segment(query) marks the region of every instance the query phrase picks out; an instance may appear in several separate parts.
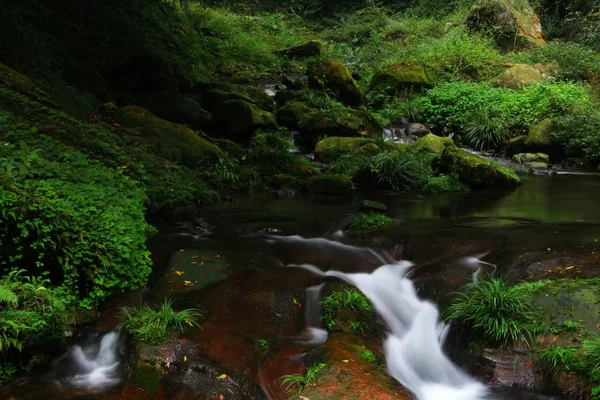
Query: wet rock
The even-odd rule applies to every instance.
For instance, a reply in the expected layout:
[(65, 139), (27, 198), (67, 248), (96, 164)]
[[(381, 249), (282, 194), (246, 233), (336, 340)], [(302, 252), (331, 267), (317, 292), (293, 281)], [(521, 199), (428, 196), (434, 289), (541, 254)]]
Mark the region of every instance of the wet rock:
[(466, 22), (471, 31), (487, 34), (495, 41), (497, 45), (506, 50), (511, 50), (543, 46), (545, 42), (542, 35), (542, 27), (538, 17), (527, 0), (477, 0), (469, 12)]
[(255, 130), (264, 129), (276, 128), (277, 124), (272, 114), (266, 111), (261, 110), (251, 103), (240, 100), (230, 100), (221, 104), (214, 110), (213, 115), (215, 125), (224, 129), (227, 135), (232, 138), (239, 139), (244, 139)]
[(179, 161), (193, 165), (204, 162), (207, 157), (214, 160), (223, 157), (223, 153), (219, 147), (203, 138), (187, 127), (164, 120), (152, 114), (147, 110), (141, 107), (133, 106), (129, 106), (119, 109), (114, 116), (115, 120), (125, 127), (139, 130), (143, 136), (156, 144), (165, 157), (173, 161)]
[(487, 348), (483, 350), (481, 354), (482, 364), (487, 366), (488, 370), (488, 379), (494, 383), (506, 386), (516, 386), (528, 388), (543, 389), (548, 389), (544, 382), (544, 377), (534, 365), (535, 356), (531, 350), (523, 347), (524, 348), (504, 349), (495, 349)]
[(330, 174), (326, 175), (320, 175), (309, 178), (307, 182), (307, 189), (310, 194), (317, 195), (346, 196), (352, 195), (354, 192), (354, 186), (352, 181), (348, 176), (335, 174)]
[(322, 49), (323, 46), (321, 42), (315, 41), (309, 41), (309, 42), (280, 51), (277, 53), (283, 56), (294, 59), (301, 59), (305, 58), (314, 57), (321, 55)]
[(314, 153), (317, 160), (324, 162), (331, 162), (345, 154), (350, 154), (355, 152), (359, 149), (372, 142), (369, 139), (357, 137), (327, 137), (317, 143)]
[(176, 123), (185, 124), (201, 129), (207, 129), (211, 127), (212, 117), (210, 113), (203, 109), (199, 103), (192, 99), (181, 94), (168, 92), (157, 92), (155, 93), (147, 94), (139, 97), (140, 105), (146, 108), (151, 112), (159, 117)]
[(306, 89), (308, 86), (308, 77), (305, 75), (296, 75), (288, 74), (283, 77), (282, 82), (287, 87), (294, 90), (302, 89)]
[(410, 123), (406, 128), (406, 134), (410, 136), (413, 136), (422, 137), (426, 135), (431, 133), (428, 127), (420, 123)]
[(305, 120), (314, 110), (305, 105), (304, 103), (296, 101), (291, 101), (284, 104), (277, 112), (277, 120), (279, 124), (290, 129), (297, 129), (300, 125), (301, 121)]
[(266, 398), (259, 386), (243, 375), (235, 372), (230, 372), (217, 363), (203, 356), (196, 356), (186, 362), (171, 369), (168, 375), (162, 379), (157, 390), (156, 400), (220, 400), (224, 399), (233, 400), (261, 400)]
[(560, 68), (556, 62), (546, 65), (537, 63), (533, 65), (525, 64), (518, 64), (514, 65), (503, 72), (500, 75), (495, 81), (495, 85), (499, 87), (509, 88), (515, 90), (519, 90), (525, 87), (545, 82), (549, 80), (557, 73)]
[(549, 164), (550, 160), (548, 155), (543, 153), (520, 153), (513, 156), (512, 160), (517, 163), (528, 163), (537, 162), (546, 164)]
[(274, 102), (272, 97), (268, 95), (262, 87), (254, 86), (246, 84), (238, 84), (210, 83), (208, 84), (199, 84), (193, 88), (193, 92), (197, 97), (204, 108), (210, 112), (214, 111), (216, 107), (225, 102), (235, 100), (243, 101), (254, 105), (260, 109), (271, 112), (274, 106)]
[(413, 399), (409, 393), (381, 370), (377, 364), (361, 359), (361, 353), (367, 349), (375, 349), (375, 344), (356, 334), (341, 333), (333, 335), (321, 351), (325, 356), (322, 361), (326, 366), (320, 371), (314, 384), (305, 388), (300, 395), (312, 400), (329, 400), (333, 399), (348, 400), (392, 400)]
[(381, 213), (385, 213), (387, 211), (388, 207), (384, 204), (377, 202), (369, 200), (361, 200), (359, 204), (359, 210), (362, 211), (369, 211)]
[(341, 62), (334, 60), (327, 61), (319, 61), (312, 64), (309, 69), (308, 74), (309, 84), (311, 88), (318, 90), (330, 90), (343, 102), (354, 107), (360, 105), (362, 98), (360, 91), (357, 84), (346, 67)]
[(433, 86), (432, 79), (421, 65), (398, 63), (388, 65), (374, 74), (369, 90), (383, 92), (387, 93), (393, 96), (406, 91), (419, 91)]
[(461, 181), (473, 188), (495, 188), (499, 187), (510, 188), (514, 188), (521, 184), (520, 179), (513, 170), (495, 164), (478, 156), (453, 146), (448, 146), (443, 151), (440, 158), (439, 163), (440, 170), (445, 173), (457, 173)]

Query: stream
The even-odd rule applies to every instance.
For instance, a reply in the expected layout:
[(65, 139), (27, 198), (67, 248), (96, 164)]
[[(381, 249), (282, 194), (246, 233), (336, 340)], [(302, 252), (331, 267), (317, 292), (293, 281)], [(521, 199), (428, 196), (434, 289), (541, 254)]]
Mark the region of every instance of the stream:
[[(414, 193), (372, 193), (367, 198), (385, 203), (395, 221), (386, 234), (363, 241), (344, 235), (349, 215), (358, 211), (359, 194), (352, 200), (325, 198), (294, 197), (277, 199), (263, 193), (236, 199), (209, 210), (207, 218), (159, 228), (159, 234), (149, 240), (156, 271), (150, 279), (149, 289), (125, 296), (103, 311), (95, 323), (78, 334), (69, 351), (32, 376), (19, 380), (0, 393), (0, 397), (13, 400), (54, 399), (220, 399), (255, 398), (286, 399), (281, 383), (282, 375), (301, 373), (315, 360), (315, 351), (333, 336), (322, 327), (320, 299), (332, 285), (349, 284), (365, 294), (384, 323), (380, 342), (387, 373), (417, 400), (552, 399), (563, 398), (547, 391), (491, 386), (465, 354), (460, 335), (441, 319), (440, 310), (448, 304), (449, 296), (484, 275), (502, 276), (511, 281), (554, 278), (555, 269), (535, 266), (559, 260), (576, 260), (580, 268), (560, 272), (562, 277), (597, 277), (599, 270), (596, 260), (588, 257), (588, 251), (600, 237), (600, 176), (524, 176), (522, 186), (513, 192), (501, 193), (493, 191), (427, 196)], [(180, 338), (161, 350), (161, 357), (168, 348), (168, 361), (175, 368), (162, 378), (148, 368), (139, 368), (134, 360), (153, 350), (142, 347), (137, 357), (129, 339), (117, 330), (118, 308), (141, 301), (158, 302), (169, 295), (175, 299), (176, 308), (195, 307), (203, 311), (202, 328), (188, 328)], [(270, 349), (262, 353), (256, 348), (268, 341)], [(227, 370), (228, 382), (220, 382), (218, 376)], [(143, 381), (154, 393), (140, 390)], [(208, 382), (218, 382), (213, 390)]]

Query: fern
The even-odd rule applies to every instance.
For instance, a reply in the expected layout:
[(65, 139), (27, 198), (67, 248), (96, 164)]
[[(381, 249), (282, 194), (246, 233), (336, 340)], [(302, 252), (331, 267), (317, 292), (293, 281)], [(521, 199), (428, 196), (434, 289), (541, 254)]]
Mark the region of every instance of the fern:
[(18, 296), (8, 287), (4, 285), (0, 285), (0, 304), (5, 304), (11, 307), (17, 307), (18, 305)]

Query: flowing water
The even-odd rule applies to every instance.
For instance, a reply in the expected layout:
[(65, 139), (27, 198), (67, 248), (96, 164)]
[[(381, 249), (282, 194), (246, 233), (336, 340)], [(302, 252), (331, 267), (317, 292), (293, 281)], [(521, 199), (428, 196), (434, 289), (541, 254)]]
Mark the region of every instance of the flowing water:
[[(202, 330), (191, 330), (183, 337), (201, 344), (195, 352), (203, 352), (231, 368), (236, 368), (261, 385), (267, 399), (285, 399), (280, 383), (281, 375), (302, 372), (312, 361), (311, 350), (331, 339), (322, 327), (320, 299), (331, 282), (343, 282), (355, 286), (367, 296), (387, 327), (383, 348), (387, 372), (419, 400), (560, 398), (518, 390), (500, 391), (483, 383), (484, 378), (459, 357), (452, 330), (442, 322), (439, 315), (449, 293), (460, 289), (484, 275), (501, 275), (513, 280), (546, 278), (548, 272), (526, 262), (531, 253), (549, 259), (578, 257), (600, 238), (600, 212), (595, 204), (600, 195), (600, 179), (594, 176), (554, 176), (550, 177), (525, 177), (523, 186), (511, 193), (480, 192), (422, 197), (417, 194), (381, 193), (368, 197), (388, 204), (388, 214), (400, 221), (383, 237), (374, 238), (367, 244), (343, 236), (349, 222), (348, 215), (357, 212), (357, 201), (297, 197), (278, 199), (258, 195), (230, 202), (210, 211), (214, 226), (198, 222), (161, 229), (164, 233), (150, 240), (157, 270), (146, 295), (156, 303), (166, 296), (176, 295), (180, 306), (194, 306), (206, 310)], [(21, 399), (121, 399), (113, 396), (131, 375), (124, 336), (114, 331), (116, 312), (106, 311), (90, 334), (36, 375), (18, 381), (0, 394), (0, 398)], [(246, 347), (247, 339), (271, 338), (270, 357), (258, 363), (253, 346)], [(287, 314), (303, 297), (301, 324)], [(593, 263), (576, 276), (598, 275)], [(148, 399), (134, 394), (130, 399)]]

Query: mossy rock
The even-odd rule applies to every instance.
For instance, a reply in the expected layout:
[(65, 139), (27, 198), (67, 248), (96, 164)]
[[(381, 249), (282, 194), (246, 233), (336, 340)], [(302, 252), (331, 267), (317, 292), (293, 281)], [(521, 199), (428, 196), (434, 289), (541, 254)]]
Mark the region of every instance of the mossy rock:
[(274, 109), (274, 101), (272, 97), (267, 94), (263, 88), (245, 84), (223, 84), (211, 83), (209, 84), (200, 84), (194, 87), (193, 91), (200, 100), (200, 102), (205, 109), (211, 112), (222, 103), (233, 100), (241, 100), (255, 105), (259, 108), (270, 112)]
[(413, 151), (427, 151), (431, 152), (437, 156), (440, 156), (445, 148), (455, 146), (451, 138), (447, 137), (442, 137), (432, 134), (427, 134), (421, 138), (415, 143), (413, 147)]
[(549, 156), (543, 153), (520, 153), (513, 156), (512, 159), (514, 162), (521, 163), (526, 163), (537, 162), (546, 164), (546, 165), (550, 163)]
[(146, 95), (140, 98), (141, 104), (151, 112), (161, 118), (177, 123), (186, 124), (199, 129), (207, 129), (211, 127), (212, 117), (210, 113), (202, 108), (198, 102), (190, 98), (177, 93), (161, 92)]
[(526, 64), (516, 64), (502, 72), (498, 77), (494, 83), (497, 86), (515, 90), (519, 90), (525, 87), (545, 82), (552, 78), (554, 69), (550, 66), (545, 66), (541, 64), (530, 65)]
[(523, 143), (524, 143), (524, 152), (533, 153), (544, 153), (549, 155), (551, 160), (558, 161), (564, 157), (564, 146), (559, 142), (553, 139), (552, 131), (553, 129), (553, 123), (551, 119), (545, 119), (539, 123), (530, 127), (529, 132)]
[(381, 147), (380, 147), (375, 143), (368, 143), (363, 146), (357, 150), (354, 154), (354, 155), (362, 157), (371, 156), (381, 153), (382, 151)]
[(243, 158), (246, 154), (246, 150), (236, 143), (230, 140), (226, 139), (211, 139), (221, 149), (228, 154), (233, 157), (239, 160)]
[(338, 174), (327, 174), (323, 175), (313, 176), (307, 180), (307, 189), (310, 194), (317, 195), (340, 196), (346, 196), (354, 194), (354, 186), (350, 177)]
[(296, 101), (290, 101), (281, 107), (277, 112), (277, 120), (280, 125), (286, 127), (290, 129), (297, 129), (299, 126), (301, 121), (307, 119), (314, 110), (305, 105), (304, 103)]
[(549, 164), (544, 162), (533, 161), (531, 162), (527, 162), (523, 164), (526, 167), (533, 170), (545, 170), (549, 168)]
[[(331, 162), (343, 155), (353, 153), (362, 148), (362, 147), (371, 143), (369, 139), (357, 137), (328, 137), (318, 142), (314, 152), (316, 160), (324, 162)], [(380, 151), (379, 147), (376, 145)]]
[(439, 168), (442, 173), (449, 174), (454, 173), (458, 174), (460, 180), (472, 188), (514, 188), (521, 184), (520, 179), (514, 171), (510, 169), (496, 164), (470, 153), (455, 146), (450, 146), (443, 149), (439, 162)]
[(414, 64), (397, 63), (388, 65), (379, 71), (375, 73), (372, 79), (370, 87), (370, 91), (378, 91), (394, 95), (408, 91), (419, 91), (423, 89), (432, 87), (433, 83), (431, 78), (422, 66)]
[(278, 52), (279, 55), (289, 58), (294, 59), (301, 59), (320, 56), (322, 51), (323, 45), (321, 42), (315, 41), (309, 41), (309, 42), (283, 50)]
[(300, 122), (300, 129), (303, 137), (309, 141), (320, 136), (357, 137), (368, 137), (372, 138), (380, 136), (383, 128), (368, 111), (363, 110), (343, 109), (335, 109), (327, 111), (317, 111), (312, 113), (305, 119)]
[(471, 31), (481, 33), (491, 38), (500, 47), (505, 50), (513, 50), (537, 47), (546, 45), (542, 35), (542, 27), (538, 17), (527, 0), (476, 0), (467, 17), (466, 24)]
[(359, 210), (362, 212), (366, 212), (385, 213), (388, 209), (388, 208), (385, 204), (374, 201), (368, 200), (361, 200), (359, 204)]
[(139, 130), (146, 138), (151, 140), (165, 157), (173, 161), (180, 161), (187, 164), (196, 165), (207, 160), (216, 160), (224, 155), (222, 151), (219, 147), (207, 140), (201, 137), (195, 132), (188, 127), (164, 120), (152, 114), (147, 110), (141, 107), (135, 106), (128, 106), (122, 108), (115, 112), (114, 117), (116, 121), (126, 128), (131, 128)]
[(511, 157), (515, 155), (516, 154), (523, 153), (525, 150), (525, 141), (527, 137), (526, 135), (521, 135), (510, 139), (507, 143), (506, 146), (506, 152), (509, 157)]
[(354, 107), (360, 105), (362, 98), (360, 91), (356, 82), (347, 68), (340, 62), (336, 60), (322, 60), (312, 64), (308, 72), (309, 84), (311, 88), (319, 90), (328, 90), (332, 92), (343, 102)]
[(27, 94), (31, 92), (36, 86), (34, 82), (28, 77), (24, 75), (2, 63), (0, 63), (0, 83), (5, 83), (14, 88), (23, 94)]
[(219, 105), (213, 112), (213, 119), (216, 130), (223, 130), (231, 138), (243, 139), (255, 130), (262, 129), (273, 129), (278, 126), (272, 114), (266, 111), (261, 110), (253, 104), (242, 100), (230, 100)]

